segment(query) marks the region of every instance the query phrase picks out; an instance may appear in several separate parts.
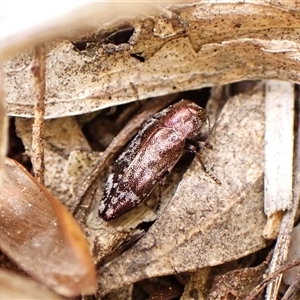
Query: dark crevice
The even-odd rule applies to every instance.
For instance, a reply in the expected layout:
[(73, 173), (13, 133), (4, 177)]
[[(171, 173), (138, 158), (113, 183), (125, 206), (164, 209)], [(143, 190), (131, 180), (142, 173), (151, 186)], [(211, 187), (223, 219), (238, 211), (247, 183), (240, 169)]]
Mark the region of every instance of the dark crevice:
[(72, 43), (74, 46), (74, 50), (79, 51), (79, 52), (87, 50), (87, 49), (92, 47), (92, 45), (97, 45), (99, 46), (103, 44), (112, 44), (116, 46), (123, 44), (127, 44), (132, 36), (135, 30), (130, 24), (123, 24), (123, 25), (119, 27), (112, 31), (107, 32), (103, 31), (89, 36), (83, 37), (81, 40), (77, 41), (73, 41)]
[(9, 119), (9, 129), (8, 134), (9, 138), (8, 147), (7, 157), (8, 157), (15, 160), (25, 167), (27, 171), (32, 172), (32, 166), (31, 161), (27, 154), (26, 153), (25, 148), (21, 139), (17, 136), (16, 132), (15, 119), (14, 117), (13, 117)]
[(75, 49), (79, 51), (83, 51), (86, 50), (87, 46), (87, 42), (72, 42), (72, 45), (73, 43)]
[(112, 33), (107, 37), (105, 38), (104, 43), (111, 43), (115, 45), (119, 45), (121, 44), (128, 43), (130, 39), (134, 32), (134, 28), (132, 27), (126, 27), (121, 29), (120, 29)]
[(130, 54), (130, 56), (137, 59), (141, 62), (145, 62), (145, 58), (142, 56), (138, 54)]

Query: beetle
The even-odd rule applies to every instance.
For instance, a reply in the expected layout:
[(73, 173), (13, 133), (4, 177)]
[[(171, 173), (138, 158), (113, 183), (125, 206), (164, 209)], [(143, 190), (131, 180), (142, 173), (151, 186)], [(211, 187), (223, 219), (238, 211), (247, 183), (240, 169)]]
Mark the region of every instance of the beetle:
[[(112, 171), (107, 180), (106, 185), (99, 208), (99, 216), (106, 221), (110, 221), (120, 217), (131, 210), (147, 198), (157, 184), (166, 176), (181, 157), (187, 145), (189, 140), (195, 140), (200, 134), (203, 126), (208, 119), (208, 116), (203, 108), (188, 100), (181, 100), (149, 118), (144, 124), (133, 140), (129, 144), (113, 165)], [(219, 183), (217, 179), (208, 172), (201, 161), (200, 162), (204, 169), (213, 179)], [(191, 144), (190, 151), (196, 153), (196, 148)], [(202, 146), (209, 147), (209, 144), (205, 142), (200, 142)]]

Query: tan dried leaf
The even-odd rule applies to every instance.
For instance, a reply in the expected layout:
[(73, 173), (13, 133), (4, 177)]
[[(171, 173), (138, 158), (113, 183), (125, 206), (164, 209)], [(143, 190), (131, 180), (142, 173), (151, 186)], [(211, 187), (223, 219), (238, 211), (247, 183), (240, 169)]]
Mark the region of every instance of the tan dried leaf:
[[(53, 120), (49, 120), (45, 122), (45, 185), (51, 192), (56, 197), (64, 204), (71, 204), (74, 197), (71, 185), (68, 168), (68, 158), (71, 152), (75, 150), (81, 150), (90, 151), (90, 148), (79, 126), (74, 118), (70, 117), (68, 118), (61, 118)], [(32, 132), (31, 128), (32, 124), (32, 119), (16, 118), (16, 130), (19, 137), (21, 138), (27, 152), (31, 156), (32, 151), (31, 147), (32, 137)], [(77, 164), (78, 168), (81, 167), (80, 164)]]
[(4, 159), (6, 155), (7, 149), (7, 125), (6, 106), (5, 101), (4, 74), (2, 66), (0, 64), (0, 186), (1, 188), (4, 169)]
[[(76, 38), (86, 45), (86, 49), (80, 49), (69, 42), (48, 44), (47, 65), (46, 118), (52, 118), (85, 113), (120, 104), (156, 96), (218, 84), (224, 84), (248, 79), (271, 78), (300, 82), (299, 68), (300, 60), (300, 44), (298, 30), (300, 23), (299, 5), (286, 1), (281, 4), (262, 1), (247, 1), (243, 3), (233, 1), (221, 3), (208, 1), (202, 1), (196, 4), (189, 2), (178, 4), (158, 4), (153, 6), (154, 10), (149, 10), (147, 16), (141, 12), (137, 18), (138, 8), (133, 15), (130, 10), (125, 10), (121, 17), (112, 19), (106, 23), (99, 17), (96, 28), (93, 22), (94, 36), (89, 32), (90, 36), (84, 39), (80, 33)], [(8, 111), (11, 116), (33, 116), (33, 83), (28, 66), (32, 56), (29, 51), (5, 63)], [(133, 28), (134, 32), (127, 42), (117, 45), (105, 39), (125, 26)], [(74, 34), (72, 40), (76, 42)]]
[(55, 293), (50, 291), (44, 286), (30, 279), (5, 270), (0, 270), (0, 299), (7, 300), (12, 299), (10, 300), (21, 299), (41, 299), (50, 300), (48, 299), (57, 300), (62, 300), (62, 298)]
[[(243, 268), (236, 270), (231, 270), (225, 273), (223, 270), (217, 270), (218, 267), (214, 268), (204, 268), (195, 272), (188, 281), (183, 294), (181, 300), (190, 300), (192, 298), (197, 296), (199, 300), (230, 300), (228, 299), (243, 300), (251, 292), (262, 279), (267, 267), (268, 262), (264, 262), (257, 267), (247, 268)], [(224, 268), (228, 267), (231, 265), (227, 264)]]

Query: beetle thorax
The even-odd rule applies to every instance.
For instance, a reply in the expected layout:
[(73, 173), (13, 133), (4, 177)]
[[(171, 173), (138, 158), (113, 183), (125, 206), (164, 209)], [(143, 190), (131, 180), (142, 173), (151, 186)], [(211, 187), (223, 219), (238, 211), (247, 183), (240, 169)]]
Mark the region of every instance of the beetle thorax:
[(201, 129), (203, 125), (203, 118), (200, 114), (199, 110), (193, 107), (189, 107), (185, 106), (186, 107), (181, 107), (177, 109), (174, 113), (166, 118), (164, 122), (164, 126), (173, 128), (176, 132), (186, 139), (190, 139), (196, 137), (201, 133)]

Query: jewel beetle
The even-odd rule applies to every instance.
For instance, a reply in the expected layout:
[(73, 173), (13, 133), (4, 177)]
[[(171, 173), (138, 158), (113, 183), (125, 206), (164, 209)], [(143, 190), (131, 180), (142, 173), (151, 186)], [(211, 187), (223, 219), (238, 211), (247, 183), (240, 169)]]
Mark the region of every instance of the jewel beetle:
[[(180, 158), (189, 142), (197, 139), (201, 132), (203, 126), (208, 119), (208, 116), (203, 108), (188, 100), (183, 100), (155, 114), (146, 121), (135, 137), (117, 159), (112, 168), (112, 172), (107, 179), (106, 185), (99, 208), (99, 216), (108, 221), (118, 218), (131, 210), (147, 198), (156, 185), (168, 174)], [(196, 152), (196, 146), (188, 149), (193, 152)], [(212, 176), (217, 182), (217, 179)], [(204, 141), (203, 145), (206, 146)]]

